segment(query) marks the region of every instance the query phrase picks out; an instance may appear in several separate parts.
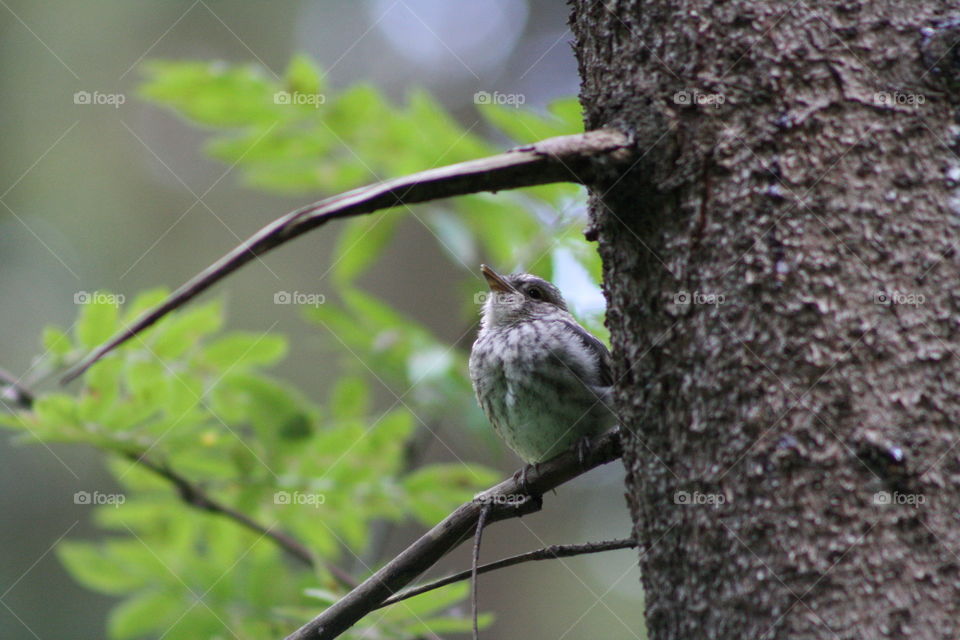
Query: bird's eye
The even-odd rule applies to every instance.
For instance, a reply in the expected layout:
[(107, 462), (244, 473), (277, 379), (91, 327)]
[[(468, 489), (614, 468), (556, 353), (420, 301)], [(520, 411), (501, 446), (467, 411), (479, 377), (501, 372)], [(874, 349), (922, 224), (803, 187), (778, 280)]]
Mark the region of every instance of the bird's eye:
[(543, 293), (541, 289), (535, 286), (528, 288), (527, 295), (534, 300), (542, 300), (544, 297)]

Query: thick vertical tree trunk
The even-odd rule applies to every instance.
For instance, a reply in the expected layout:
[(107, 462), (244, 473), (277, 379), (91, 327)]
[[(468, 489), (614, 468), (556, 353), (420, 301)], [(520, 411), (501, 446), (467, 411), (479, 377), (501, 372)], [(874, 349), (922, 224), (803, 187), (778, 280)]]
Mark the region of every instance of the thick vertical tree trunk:
[(613, 346), (620, 364), (617, 400), (633, 436), (627, 443), (628, 497), (637, 535), (649, 548), (641, 558), (651, 639), (862, 638), (956, 638), (960, 633), (960, 196), (960, 135), (952, 95), (958, 3), (945, 1), (575, 0), (572, 18), (588, 129), (611, 125), (633, 131), (646, 154), (629, 175), (594, 190), (592, 208), (604, 264)]

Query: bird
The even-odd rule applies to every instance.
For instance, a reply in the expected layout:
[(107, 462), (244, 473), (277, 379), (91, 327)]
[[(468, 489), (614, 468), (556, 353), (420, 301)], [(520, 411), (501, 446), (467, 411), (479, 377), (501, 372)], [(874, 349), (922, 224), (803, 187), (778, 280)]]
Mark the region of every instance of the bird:
[(479, 405), (497, 433), (526, 464), (518, 474), (521, 488), (525, 487), (527, 470), (575, 447), (581, 460), (591, 438), (617, 425), (611, 402), (613, 383), (611, 355), (606, 346), (578, 323), (570, 313), (559, 289), (548, 281), (526, 272), (502, 276), (486, 265), (481, 265), (481, 271), (489, 287), (489, 293), (485, 292), (478, 336), (472, 347), (469, 362), (469, 373)]

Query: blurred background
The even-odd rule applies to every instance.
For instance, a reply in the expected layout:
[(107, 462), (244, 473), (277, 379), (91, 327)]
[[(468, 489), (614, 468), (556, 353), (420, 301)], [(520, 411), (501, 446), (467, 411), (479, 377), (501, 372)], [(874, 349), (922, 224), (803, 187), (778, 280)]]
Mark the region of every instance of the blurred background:
[[(212, 60), (261, 65), (268, 75), (281, 75), (292, 55), (305, 52), (325, 70), (331, 88), (370, 82), (398, 102), (414, 87), (429, 90), (464, 126), (489, 135), (475, 112), (474, 93), (484, 91), (524, 95), (527, 107), (541, 107), (556, 98), (575, 95), (579, 86), (564, 3), (546, 0), (384, 0), (309, 2), (124, 1), (35, 3), (24, 0), (0, 0), (0, 134), (4, 140), (0, 173), (0, 367), (29, 379), (40, 354), (40, 329), (49, 322), (68, 328), (77, 314), (76, 293), (104, 289), (128, 296), (155, 286), (176, 287), (272, 219), (318, 197), (278, 197), (244, 187), (235, 170), (204, 155), (205, 132), (136, 97), (143, 62), (154, 58)], [(7, 432), (0, 432), (0, 605), (0, 638), (105, 637), (105, 617), (114, 601), (79, 587), (65, 572), (52, 551), (59, 541), (104, 535), (91, 523), (89, 506), (73, 504), (74, 492), (112, 489), (99, 452), (74, 446), (15, 445)], [(497, 615), (488, 637), (571, 638), (634, 638), (642, 617), (642, 597), (634, 550), (526, 565), (481, 577), (481, 608)], [(272, 304), (279, 278), (286, 289), (321, 292), (335, 236), (328, 226), (274, 252), (231, 277), (207, 295), (226, 297), (231, 327), (286, 333), (296, 347), (275, 373), (318, 401), (337, 374), (336, 363), (325, 361), (323, 343), (294, 307)], [(382, 261), (362, 278), (364, 286), (430, 328), (440, 338), (467, 350), (475, 335), (475, 318), (464, 317), (462, 274), (453, 272), (429, 230), (407, 215)], [(490, 560), (547, 545), (623, 537), (630, 533), (619, 465), (608, 465), (547, 496), (543, 513), (493, 526), (484, 537), (483, 559)], [(443, 424), (442, 437), (459, 458), (495, 466), (507, 474), (520, 466), (511, 452)], [(560, 284), (581, 306), (603, 304), (595, 284), (578, 280)], [(121, 95), (123, 104), (75, 104), (76, 91)], [(431, 574), (468, 566), (468, 550), (463, 547)], [(419, 531), (413, 526), (396, 530), (388, 546), (399, 551)], [(445, 446), (427, 446), (427, 458), (454, 460)]]

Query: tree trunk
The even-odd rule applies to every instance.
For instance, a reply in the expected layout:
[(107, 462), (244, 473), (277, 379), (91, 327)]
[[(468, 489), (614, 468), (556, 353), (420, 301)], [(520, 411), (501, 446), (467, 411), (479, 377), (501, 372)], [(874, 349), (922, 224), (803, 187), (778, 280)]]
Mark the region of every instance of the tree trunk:
[(954, 122), (957, 26), (947, 21), (956, 1), (576, 0), (572, 17), (588, 129), (611, 125), (633, 132), (645, 156), (627, 176), (595, 187), (590, 204), (603, 260), (609, 326), (620, 378), (616, 397), (630, 436), (626, 444), (627, 496), (638, 538), (649, 548), (640, 558), (652, 640), (718, 638), (956, 638), (960, 632), (960, 375), (960, 263), (955, 247), (960, 237), (960, 129)]

